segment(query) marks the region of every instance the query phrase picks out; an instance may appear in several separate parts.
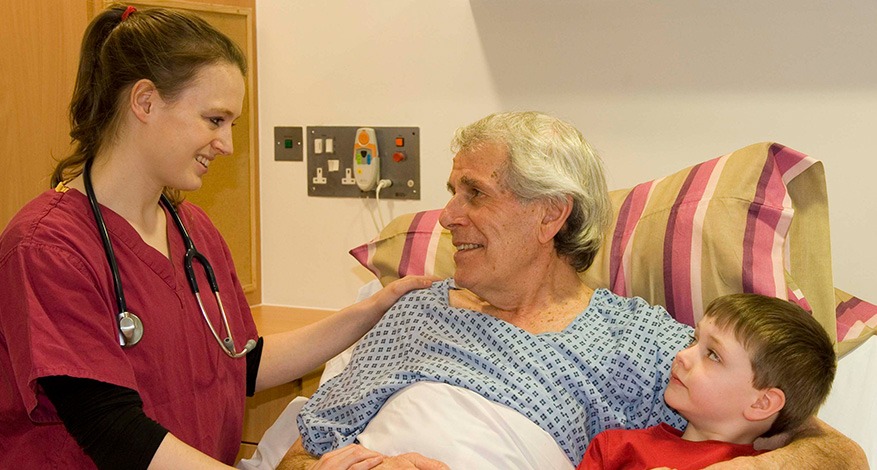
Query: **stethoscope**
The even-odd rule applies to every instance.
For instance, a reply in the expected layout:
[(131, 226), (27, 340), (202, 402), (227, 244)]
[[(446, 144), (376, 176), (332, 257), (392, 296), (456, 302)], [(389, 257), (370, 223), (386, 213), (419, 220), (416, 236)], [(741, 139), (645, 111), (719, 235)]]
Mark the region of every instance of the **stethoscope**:
[[(185, 260), (185, 270), (191, 289), (195, 296), (201, 312), (213, 336), (226, 354), (233, 358), (241, 358), (256, 347), (256, 340), (249, 339), (241, 352), (236, 352), (229, 323), (221, 299), (217, 282), (212, 267), (204, 255), (197, 250), (179, 215), (168, 198), (163, 193), (160, 198), (160, 202), (169, 212), (184, 241), (186, 249)], [(116, 259), (109, 237), (107, 228), (100, 211), (90, 179), (91, 160), (86, 162), (83, 174), (86, 192), (104, 248), (108, 263), (112, 272), (117, 303), (119, 310), (117, 316), (119, 345), (125, 348), (134, 346), (142, 339), (144, 329), (142, 322), (137, 315), (127, 310), (123, 289)], [(193, 265), (193, 259), (201, 263), (220, 310), (223, 322), (228, 335), (224, 340), (220, 338), (207, 314), (201, 299)]]

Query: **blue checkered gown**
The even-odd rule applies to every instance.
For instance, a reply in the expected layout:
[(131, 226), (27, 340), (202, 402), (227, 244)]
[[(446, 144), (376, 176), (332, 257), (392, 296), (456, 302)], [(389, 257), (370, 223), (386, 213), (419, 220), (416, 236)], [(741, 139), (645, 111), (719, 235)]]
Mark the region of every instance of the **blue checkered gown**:
[(650, 305), (641, 298), (624, 298), (604, 289), (596, 290), (588, 307), (562, 332), (532, 334), (511, 324), (479, 312), (449, 306), (448, 291), (454, 287), (452, 278), (404, 295), (356, 347), (351, 362), (343, 372), (319, 388), (297, 417), (305, 449), (316, 456), (353, 442), (392, 394), (417, 381), (436, 381), (464, 388), (518, 411), (553, 436), (574, 466), (580, 461), (591, 438), (607, 428), (643, 428), (663, 422), (682, 429), (686, 421), (664, 404), (663, 397), (673, 356), (690, 342), (691, 328), (673, 320), (663, 308)]

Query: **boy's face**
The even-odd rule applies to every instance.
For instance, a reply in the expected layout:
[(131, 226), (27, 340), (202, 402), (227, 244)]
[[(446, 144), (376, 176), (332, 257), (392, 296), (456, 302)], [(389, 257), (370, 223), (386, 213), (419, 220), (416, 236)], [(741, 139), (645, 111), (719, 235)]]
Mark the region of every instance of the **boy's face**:
[(664, 395), (665, 401), (699, 429), (718, 432), (730, 425), (742, 422), (744, 411), (756, 401), (760, 393), (752, 385), (754, 375), (748, 353), (730, 330), (722, 330), (716, 327), (712, 319), (704, 318), (698, 323), (692, 344), (677, 354), (672, 366), (671, 378)]

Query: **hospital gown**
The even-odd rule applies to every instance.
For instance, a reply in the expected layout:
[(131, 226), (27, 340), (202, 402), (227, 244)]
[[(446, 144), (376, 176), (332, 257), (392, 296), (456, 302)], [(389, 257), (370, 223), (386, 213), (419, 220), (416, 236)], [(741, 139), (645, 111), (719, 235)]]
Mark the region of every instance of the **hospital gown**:
[(353, 442), (392, 394), (418, 381), (435, 381), (465, 388), (521, 413), (552, 436), (574, 466), (579, 462), (591, 438), (605, 429), (646, 427), (665, 422), (681, 428), (686, 422), (662, 401), (673, 356), (690, 341), (691, 327), (675, 322), (663, 308), (651, 306), (639, 298), (623, 298), (604, 289), (596, 290), (588, 307), (561, 332), (533, 334), (486, 314), (449, 306), (448, 294), (454, 280), (444, 280), (427, 289), (406, 294), (359, 343), (346, 370), (319, 388), (297, 417), (305, 449), (316, 456)]

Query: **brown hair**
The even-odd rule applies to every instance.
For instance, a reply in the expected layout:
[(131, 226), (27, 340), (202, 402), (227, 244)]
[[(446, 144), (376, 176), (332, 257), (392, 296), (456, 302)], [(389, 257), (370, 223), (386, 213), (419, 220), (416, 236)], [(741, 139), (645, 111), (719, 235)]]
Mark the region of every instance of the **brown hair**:
[(781, 389), (786, 397), (785, 404), (766, 436), (793, 429), (815, 413), (825, 400), (832, 386), (836, 369), (836, 357), (831, 340), (823, 328), (811, 315), (796, 304), (783, 300), (756, 294), (733, 294), (717, 298), (707, 308), (703, 318), (711, 318), (718, 328), (732, 330), (749, 355), (754, 374), (753, 387), (759, 390), (774, 387)]
[[(73, 153), (60, 161), (55, 167), (51, 181), (52, 187), (80, 174), (86, 162), (93, 159), (118, 130), (125, 93), (138, 80), (147, 79), (153, 82), (164, 100), (171, 101), (188, 85), (202, 67), (224, 62), (236, 65), (245, 76), (247, 69), (246, 59), (238, 46), (226, 36), (198, 17), (181, 11), (157, 8), (133, 11), (123, 21), (124, 5), (114, 5), (95, 17), (88, 27), (83, 38), (78, 72), (74, 91), (70, 106), (71, 137), (75, 145)], [(166, 187), (164, 191), (176, 204), (181, 200), (179, 191)]]

